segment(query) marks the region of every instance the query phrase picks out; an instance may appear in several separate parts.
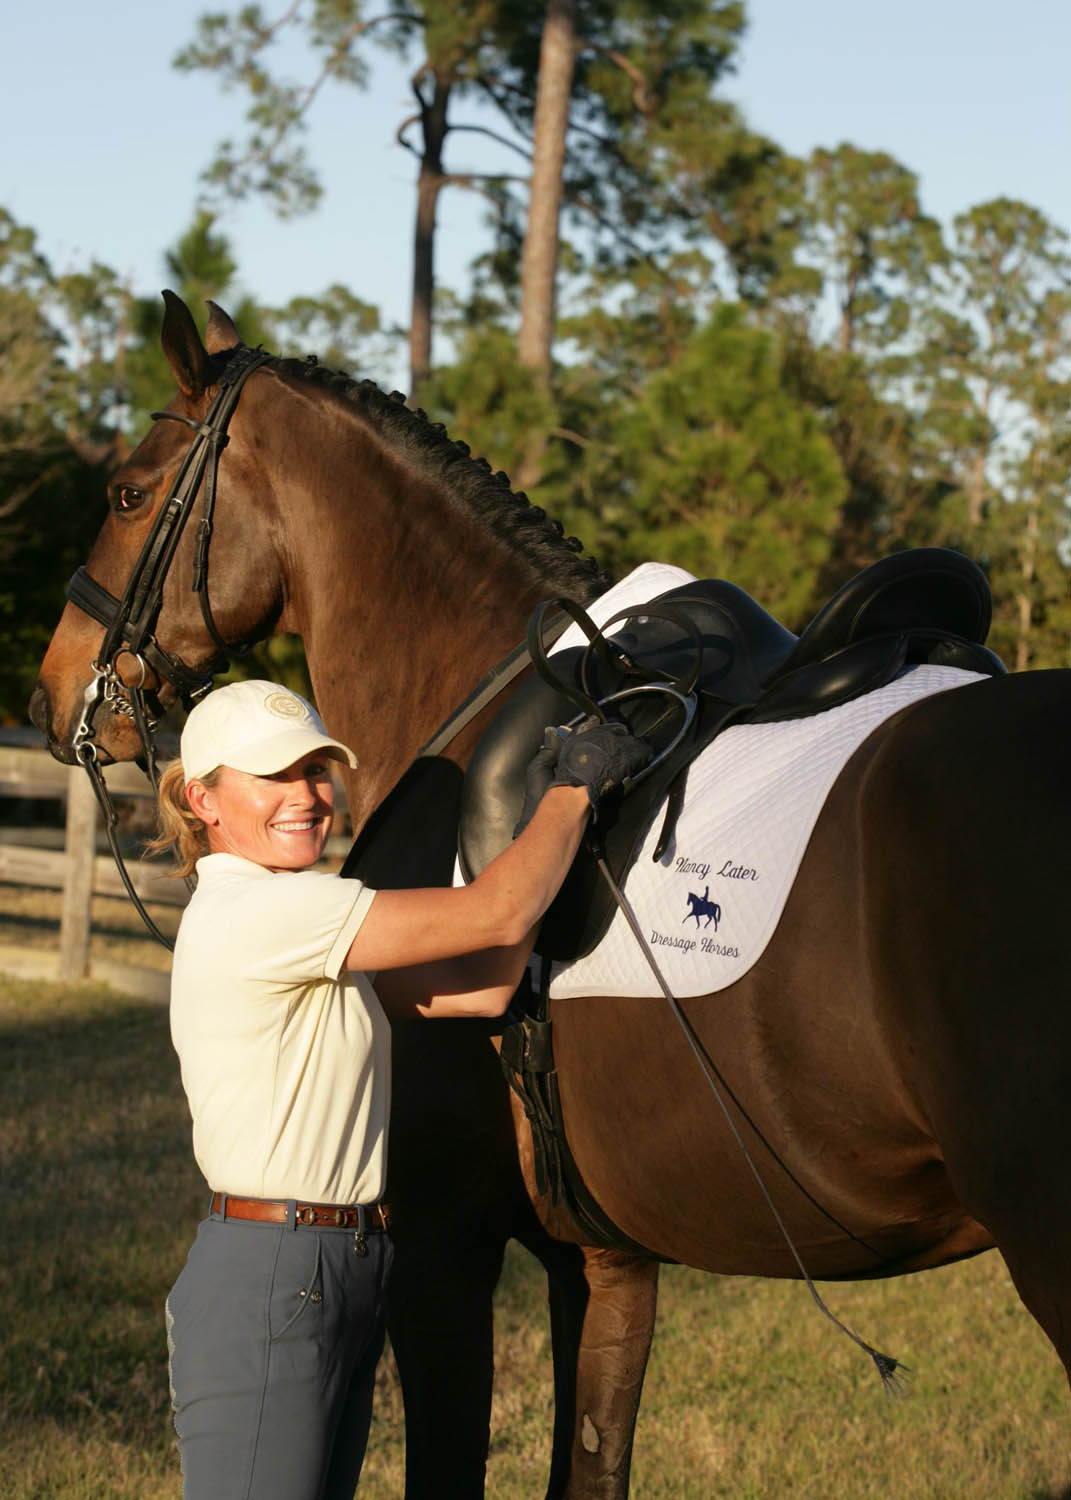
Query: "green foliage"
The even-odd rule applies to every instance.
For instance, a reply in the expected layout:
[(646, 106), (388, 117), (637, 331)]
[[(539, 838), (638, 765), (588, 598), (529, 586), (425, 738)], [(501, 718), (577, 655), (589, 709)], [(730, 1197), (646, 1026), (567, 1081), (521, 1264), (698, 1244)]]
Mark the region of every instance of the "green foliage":
[(908, 334), (914, 290), (927, 286), (946, 256), (939, 224), (920, 209), (917, 176), (885, 153), (862, 151), (846, 142), (834, 150), (818, 149), (811, 156), (806, 173), (806, 194), (814, 216), (803, 228), (803, 251), (823, 270), (824, 289), (834, 298), (838, 313), (837, 344), (846, 353), (861, 344), (876, 350), (885, 350)]
[[(319, 185), (303, 150), (304, 121), (327, 83), (365, 84), (378, 47), (413, 64), (414, 111), (400, 137), (420, 158), (424, 294), (430, 324), (435, 195), (451, 182), (479, 189), (489, 201), (489, 232), (466, 299), (439, 291), (435, 308), (451, 349), (415, 398), (578, 535), (616, 573), (650, 555), (732, 578), (797, 623), (850, 573), (899, 546), (958, 546), (985, 566), (997, 601), (993, 642), (1013, 666), (1067, 665), (1071, 659), (1069, 420), (1071, 405), (1071, 252), (1066, 235), (1031, 206), (1005, 197), (969, 208), (945, 233), (924, 210), (915, 173), (887, 154), (843, 143), (799, 161), (752, 130), (719, 92), (744, 30), (744, 6), (729, 0), (576, 0), (577, 45), (564, 176), (568, 238), (560, 244), (556, 359), (548, 379), (519, 368), (515, 347), (526, 214), (522, 179), (513, 168), (529, 154), (546, 0), (437, 1), (376, 11), (357, 0), (301, 0), (271, 12), (258, 4), (204, 17), (176, 65), (211, 72), (248, 105), (245, 140), (224, 145), (213, 174), (233, 195), (262, 190), (288, 213), (314, 202)], [(97, 263), (54, 274), (28, 228), (0, 209), (0, 622), (14, 648), (0, 674), (0, 715), (18, 718), (66, 580), (97, 526), (102, 482), (174, 389), (158, 345), (162, 305)], [(275, 309), (243, 294), (230, 244), (204, 208), (164, 258), (164, 275), (205, 327), (209, 299), (227, 307), (246, 340), (392, 383), (400, 335), (349, 287), (303, 288)], [(454, 173), (445, 156), (472, 128), (505, 147), (505, 169), (484, 174)], [(277, 641), (242, 666), (306, 682), (300, 646)]]
[(590, 277), (584, 298), (578, 298), (576, 310), (561, 322), (561, 335), (581, 350), (584, 366), (596, 375), (606, 406), (637, 395), (648, 377), (676, 360), (704, 318), (718, 302), (711, 261), (698, 250), (678, 252), (658, 267), (644, 261), (632, 266), (626, 279), (610, 267)]
[(860, 355), (844, 353), (827, 345), (814, 345), (796, 329), (794, 336), (786, 335), (785, 381), (800, 401), (816, 413), (837, 454), (847, 487), (830, 553), (821, 575), (818, 595), (821, 600), (853, 574), (877, 558), (904, 546), (960, 545), (947, 513), (947, 487), (919, 457), (918, 424), (909, 407), (876, 394), (872, 372)]
[(532, 430), (547, 430), (555, 425), (555, 410), (552, 400), (533, 373), (518, 366), (512, 353), (512, 338), (504, 330), (492, 328), (470, 330), (459, 341), (456, 360), (436, 371), (422, 392), (427, 411), (444, 422), (453, 437), (463, 439), (476, 455), (486, 457), (492, 465), (512, 474), (519, 470)]
[(84, 561), (103, 516), (104, 471), (85, 461), (59, 436), (50, 447), (41, 447), (31, 456), (0, 448), (0, 495), (5, 496), (0, 514), (0, 631), (6, 646), (0, 661), (0, 723), (18, 723), (26, 720), (26, 706), (49, 640), (62, 609), (65, 586), (78, 565)]
[(1067, 665), (1071, 660), (1067, 613), (1069, 556), (1068, 417), (1071, 380), (1071, 249), (1066, 235), (1030, 205), (1004, 198), (973, 207), (954, 221), (945, 285), (922, 306), (923, 341), (901, 369), (919, 412), (918, 447), (946, 489), (956, 545), (986, 561), (995, 593), (994, 645), (1015, 667)]
[(810, 211), (806, 196), (805, 166), (765, 138), (755, 135), (723, 105), (711, 129), (711, 105), (684, 115), (673, 133), (672, 146), (665, 152), (666, 168), (688, 238), (697, 243), (713, 240), (722, 251), (736, 296), (759, 306), (774, 305), (781, 317), (808, 318), (822, 290), (821, 271), (800, 261), (799, 254)]
[(581, 40), (574, 83), (573, 127), (565, 174), (566, 195), (575, 216), (595, 214), (603, 232), (599, 241), (602, 257), (619, 258), (622, 248), (629, 254), (628, 237), (646, 228), (661, 236), (678, 209), (674, 198), (665, 188), (681, 131), (692, 131), (698, 119), (707, 127), (707, 146), (716, 150), (720, 130), (736, 118), (731, 106), (714, 98), (714, 90), (728, 68), (744, 30), (744, 10), (738, 0), (633, 0), (627, 4), (580, 1), (577, 20)]
[(346, 287), (335, 283), (318, 296), (296, 296), (281, 308), (264, 310), (265, 343), (279, 354), (304, 355), (314, 353), (325, 366), (374, 379), (395, 363), (401, 336), (400, 330), (383, 328), (378, 308), (357, 297)]
[[(64, 587), (96, 528), (85, 500), (112, 448), (103, 421), (115, 402), (114, 388), (103, 372), (90, 330), (109, 289), (103, 279), (95, 292), (93, 275), (59, 282), (38, 249), (34, 232), (0, 209), (0, 628), (7, 646), (0, 667), (0, 721), (16, 722), (25, 718), (25, 708), (51, 629), (60, 611)], [(59, 318), (66, 313), (66, 339)]]
[[(323, 190), (302, 143), (309, 112), (327, 81), (365, 87), (371, 72), (365, 48), (373, 44), (405, 57), (419, 54), (413, 82), (419, 108), (424, 99), (424, 74), (435, 76), (460, 95), (475, 87), (485, 71), (496, 66), (495, 42), (498, 32), (531, 22), (537, 8), (528, 1), (481, 0), (462, 7), (440, 0), (366, 16), (360, 0), (300, 0), (269, 20), (260, 5), (246, 6), (231, 14), (215, 13), (201, 16), (194, 41), (175, 56), (174, 65), (182, 71), (202, 70), (216, 74), (225, 89), (241, 91), (247, 99), (243, 142), (223, 141), (203, 178), (210, 192), (235, 200), (254, 194), (264, 194), (283, 217), (313, 209)], [(268, 50), (285, 35), (305, 75), (300, 82), (281, 78), (267, 65)]]
[(48, 406), (60, 375), (56, 355), (59, 338), (42, 311), (42, 302), (52, 282), (50, 267), (37, 249), (35, 233), (27, 227), (19, 225), (5, 210), (0, 209), (0, 426), (6, 446), (17, 442), (28, 449), (49, 438)]
[(742, 307), (726, 304), (688, 339), (676, 360), (647, 379), (638, 395), (615, 410), (608, 439), (587, 451), (581, 477), (587, 513), (595, 526), (593, 549), (619, 567), (656, 556), (679, 564), (700, 575), (726, 577), (794, 621), (812, 605), (817, 578), (828, 556), (846, 486), (837, 455), (815, 412), (790, 394), (783, 378), (783, 351), (775, 336), (749, 322)]
[(246, 5), (234, 15), (213, 12), (199, 18), (195, 40), (175, 56), (174, 65), (182, 71), (207, 70), (218, 72), (226, 88), (243, 88), (250, 98), (246, 114), (249, 132), (248, 141), (240, 150), (229, 140), (221, 143), (216, 158), (204, 173), (207, 187), (238, 199), (252, 192), (265, 193), (283, 217), (313, 208), (322, 191), (299, 140), (311, 88), (272, 78), (261, 57), (286, 20), (267, 22), (259, 5)]

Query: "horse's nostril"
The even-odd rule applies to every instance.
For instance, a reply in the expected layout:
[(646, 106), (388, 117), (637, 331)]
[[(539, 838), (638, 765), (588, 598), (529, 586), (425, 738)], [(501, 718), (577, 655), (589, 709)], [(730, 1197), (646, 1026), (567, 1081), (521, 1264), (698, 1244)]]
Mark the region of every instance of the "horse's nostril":
[(31, 721), (46, 737), (50, 738), (49, 719), (49, 698), (47, 690), (42, 682), (38, 681), (31, 694), (28, 705), (28, 713)]

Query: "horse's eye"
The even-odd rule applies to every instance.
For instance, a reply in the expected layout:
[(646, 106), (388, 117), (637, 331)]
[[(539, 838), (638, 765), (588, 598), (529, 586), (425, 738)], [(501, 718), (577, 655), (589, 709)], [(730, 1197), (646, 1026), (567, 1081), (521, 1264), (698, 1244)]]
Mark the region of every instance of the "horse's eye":
[(115, 492), (115, 509), (121, 512), (131, 512), (142, 505), (146, 497), (144, 492), (133, 486), (124, 484), (119, 486)]

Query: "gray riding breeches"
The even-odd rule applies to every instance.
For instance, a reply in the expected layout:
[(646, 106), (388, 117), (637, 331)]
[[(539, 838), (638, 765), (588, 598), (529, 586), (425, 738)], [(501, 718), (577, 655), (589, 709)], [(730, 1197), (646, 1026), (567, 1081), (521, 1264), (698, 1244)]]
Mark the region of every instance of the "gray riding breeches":
[(352, 1500), (363, 1459), (370, 1424), (375, 1370), (384, 1341), (384, 1292), (393, 1252), (387, 1234), (367, 1234), (362, 1255), (353, 1231), (241, 1222), (214, 1216), (204, 1221), (166, 1306), (172, 1402), (182, 1461), (183, 1500)]

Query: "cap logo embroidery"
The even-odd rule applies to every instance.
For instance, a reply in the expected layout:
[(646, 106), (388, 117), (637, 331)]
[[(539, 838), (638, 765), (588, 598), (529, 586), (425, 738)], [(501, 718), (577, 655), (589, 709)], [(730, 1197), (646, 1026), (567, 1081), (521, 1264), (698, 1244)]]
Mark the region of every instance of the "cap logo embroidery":
[(280, 718), (296, 718), (305, 716), (305, 710), (302, 704), (294, 697), (285, 693), (277, 693), (268, 697), (263, 701), (265, 710)]

